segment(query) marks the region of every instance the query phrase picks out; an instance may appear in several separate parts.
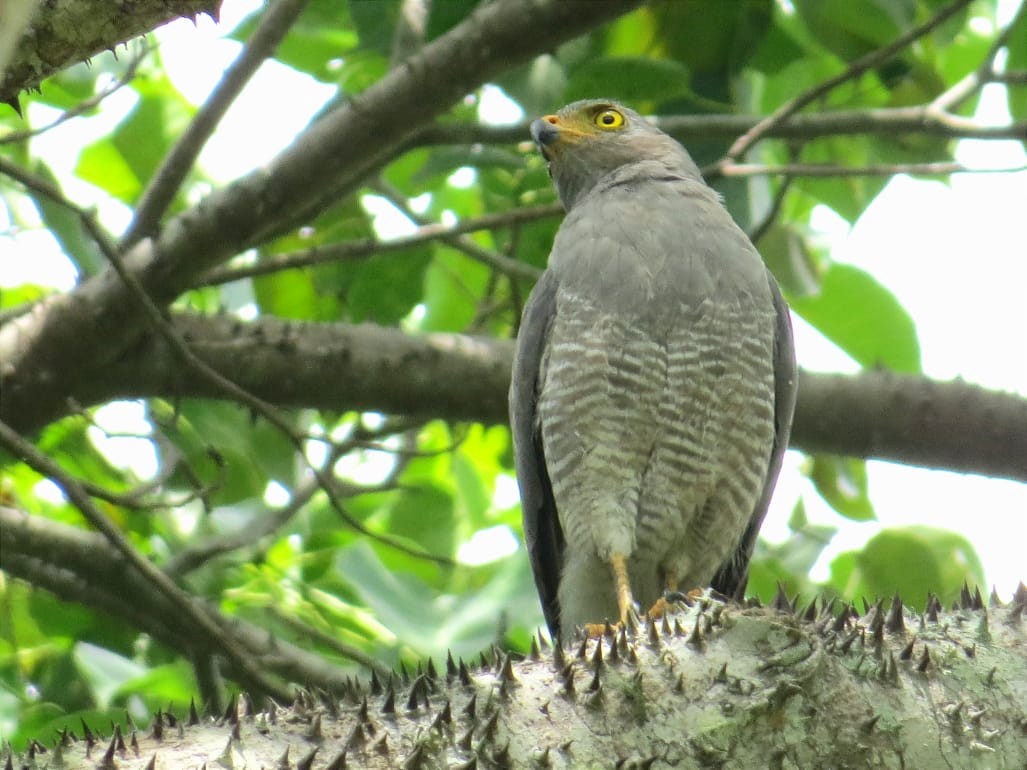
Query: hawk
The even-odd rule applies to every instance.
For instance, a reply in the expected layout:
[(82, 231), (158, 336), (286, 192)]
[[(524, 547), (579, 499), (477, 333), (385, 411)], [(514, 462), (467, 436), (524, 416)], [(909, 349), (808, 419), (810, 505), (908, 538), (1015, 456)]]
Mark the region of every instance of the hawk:
[(756, 249), (728, 213), (682, 146), (635, 112), (610, 100), (579, 101), (533, 122), (531, 129), (567, 214), (555, 237), (547, 268), (526, 303), (518, 337), (510, 395), (510, 414), (526, 541), (546, 621), (553, 634), (568, 638), (579, 625), (627, 619), (637, 603), (647, 608), (669, 591), (708, 586), (741, 598), (748, 578), (748, 564), (788, 442), (796, 391), (796, 368), (788, 308)]

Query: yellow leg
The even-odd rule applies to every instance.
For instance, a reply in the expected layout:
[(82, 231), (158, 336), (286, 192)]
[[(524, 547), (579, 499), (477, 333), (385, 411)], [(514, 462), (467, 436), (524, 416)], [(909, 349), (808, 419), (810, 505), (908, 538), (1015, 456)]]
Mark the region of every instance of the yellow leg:
[(630, 613), (634, 612), (634, 602), (631, 590), (626, 560), (625, 556), (621, 554), (613, 554), (610, 561), (614, 577), (615, 589), (621, 624), (627, 624)]

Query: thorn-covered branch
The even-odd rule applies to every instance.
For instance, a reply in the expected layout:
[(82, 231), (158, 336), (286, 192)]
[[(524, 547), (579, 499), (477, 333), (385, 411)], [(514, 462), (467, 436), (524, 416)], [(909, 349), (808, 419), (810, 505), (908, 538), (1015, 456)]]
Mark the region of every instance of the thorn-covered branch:
[(5, 74), (0, 72), (0, 103), (16, 104), (19, 93), (24, 90), (38, 88), (44, 79), (64, 68), (115, 48), (176, 18), (195, 18), (200, 12), (217, 19), (222, 0), (177, 0), (173, 4), (162, 0), (140, 0), (130, 3), (113, 3), (108, 0), (78, 0), (64, 3), (41, 3), (11, 60)]

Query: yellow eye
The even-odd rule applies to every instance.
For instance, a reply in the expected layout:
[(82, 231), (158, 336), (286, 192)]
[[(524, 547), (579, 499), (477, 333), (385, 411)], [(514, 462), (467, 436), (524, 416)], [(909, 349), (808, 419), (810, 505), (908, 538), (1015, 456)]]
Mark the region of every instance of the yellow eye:
[(603, 129), (611, 130), (621, 128), (624, 124), (624, 116), (617, 110), (610, 108), (600, 112), (595, 116), (594, 121), (597, 126)]

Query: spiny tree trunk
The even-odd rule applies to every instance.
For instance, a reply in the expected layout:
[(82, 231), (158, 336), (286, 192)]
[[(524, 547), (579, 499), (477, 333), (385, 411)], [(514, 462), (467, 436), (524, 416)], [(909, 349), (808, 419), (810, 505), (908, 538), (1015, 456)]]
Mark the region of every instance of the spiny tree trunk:
[(235, 703), (221, 719), (159, 713), (146, 731), (124, 724), (102, 739), (93, 729), (78, 738), (65, 734), (54, 748), (35, 743), (24, 757), (6, 757), (6, 767), (67, 768), (333, 768), (666, 768), (1023, 768), (1027, 762), (1027, 664), (1023, 618), (1027, 591), (1021, 586), (1011, 607), (988, 607), (967, 592), (960, 607), (943, 612), (933, 600), (926, 614), (917, 617), (898, 601), (869, 608), (861, 617), (853, 610), (796, 612), (781, 598), (775, 608), (740, 607), (706, 596), (636, 630), (539, 651), (518, 662), (498, 653), (472, 669), (448, 660), (444, 670), (430, 663), (414, 677), (372, 678), (370, 685), (350, 685), (339, 699), (301, 693), (290, 707), (259, 710)]

